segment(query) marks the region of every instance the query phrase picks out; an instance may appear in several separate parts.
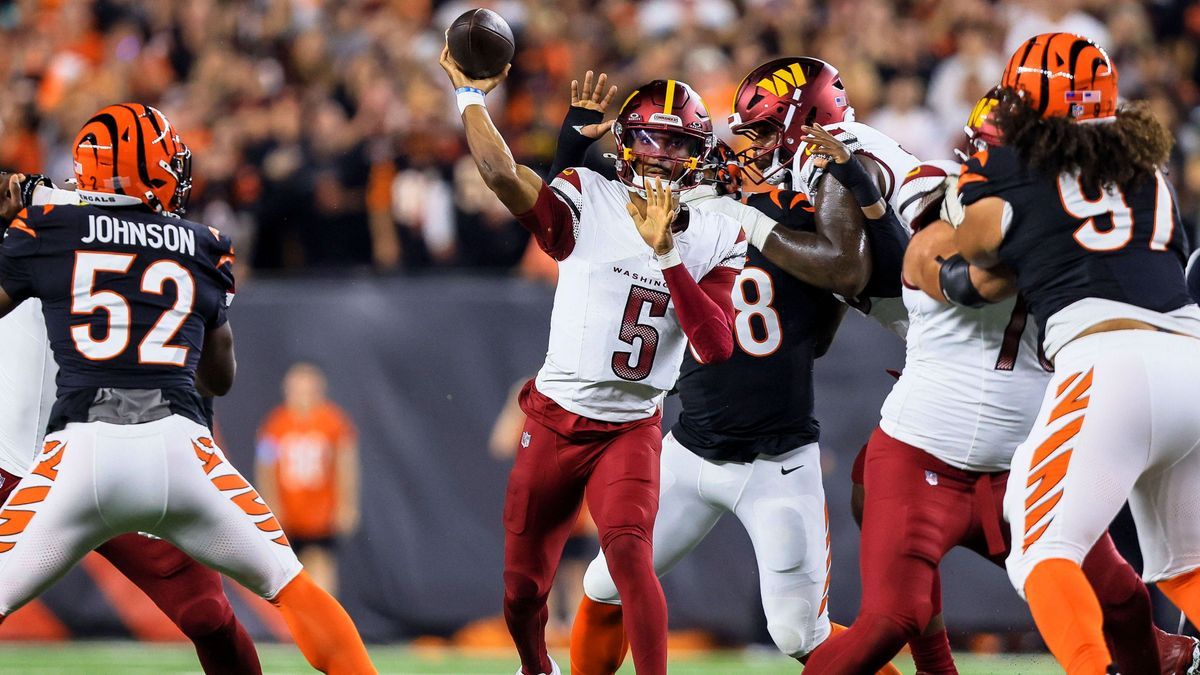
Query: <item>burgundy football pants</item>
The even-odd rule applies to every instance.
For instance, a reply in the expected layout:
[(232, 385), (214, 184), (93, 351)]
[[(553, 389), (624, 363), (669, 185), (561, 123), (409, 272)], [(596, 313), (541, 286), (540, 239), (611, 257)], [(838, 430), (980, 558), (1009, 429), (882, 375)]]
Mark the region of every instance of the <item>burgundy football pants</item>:
[[(195, 561), (168, 542), (131, 533), (116, 537), (95, 550), (147, 595), (193, 643), (204, 672), (210, 674), (261, 675), (262, 671), (254, 644), (245, 629), (236, 618), (223, 588), (219, 574)], [(0, 502), (6, 501), (19, 482), (19, 478), (0, 470)]]
[[(865, 501), (860, 551), (863, 597), (859, 614), (850, 629), (827, 640), (810, 655), (805, 674), (875, 672), (891, 661), (909, 639), (919, 635), (933, 617), (940, 561), (952, 547), (964, 546), (1002, 567), (1008, 551), (1009, 530), (1002, 519), (1007, 472), (985, 473), (962, 471), (877, 429), (868, 444), (865, 466)], [(1143, 583), (1105, 535), (1084, 560), (1083, 570), (1096, 591), (1105, 614), (1105, 632), (1122, 673), (1158, 674), (1158, 652), (1150, 611), (1149, 595)]]
[(666, 669), (667, 616), (665, 598), (654, 570), (651, 543), (658, 502), (661, 429), (658, 417), (628, 424), (607, 424), (585, 419), (558, 409), (549, 412), (557, 431), (538, 420), (551, 421), (545, 414), (530, 414), (529, 399), (542, 408), (558, 407), (527, 386), (522, 406), (529, 415), (508, 484), (503, 518), (505, 527), (504, 615), (527, 675), (550, 673), (544, 633), (548, 617), (546, 601), (567, 538), (576, 521), (584, 497), (597, 527), (609, 567), (624, 604), (624, 624), (638, 675), (665, 675)]

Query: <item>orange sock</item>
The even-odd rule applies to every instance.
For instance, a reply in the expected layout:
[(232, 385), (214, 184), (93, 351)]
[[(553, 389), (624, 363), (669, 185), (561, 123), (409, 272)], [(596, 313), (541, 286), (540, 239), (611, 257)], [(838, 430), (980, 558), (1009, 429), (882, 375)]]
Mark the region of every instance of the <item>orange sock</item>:
[(1049, 559), (1036, 564), (1026, 580), (1025, 591), (1031, 612), (1040, 633), (1058, 662), (1069, 675), (1097, 675), (1105, 673), (1112, 660), (1102, 631), (1103, 615), (1097, 598), (1078, 564), (1064, 559)]
[(584, 595), (576, 614), (572, 629), (570, 647), (571, 672), (575, 675), (611, 675), (619, 669), (629, 649), (629, 643), (624, 630), (622, 606), (597, 602)]
[(1200, 569), (1191, 571), (1156, 583), (1159, 588), (1177, 607), (1181, 609), (1194, 625), (1200, 625)]
[(279, 608), (297, 645), (312, 667), (324, 673), (335, 675), (373, 674), (377, 672), (350, 617), (336, 600), (313, 582), (306, 572), (302, 571), (283, 588), (271, 602)]

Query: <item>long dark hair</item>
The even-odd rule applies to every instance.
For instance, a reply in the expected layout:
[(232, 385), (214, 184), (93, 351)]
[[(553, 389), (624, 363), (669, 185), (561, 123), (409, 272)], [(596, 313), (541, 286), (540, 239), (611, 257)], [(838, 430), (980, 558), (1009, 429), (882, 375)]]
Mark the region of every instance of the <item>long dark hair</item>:
[(1078, 172), (1084, 185), (1093, 188), (1104, 188), (1114, 185), (1122, 189), (1131, 189), (1142, 181), (1153, 178), (1154, 171), (1166, 163), (1174, 140), (1171, 132), (1156, 120), (1144, 103), (1123, 104), (1118, 107), (1114, 121), (1079, 123), (1064, 117), (1043, 118), (1016, 91), (1006, 88), (1001, 91), (999, 104), (993, 113), (1006, 145), (1014, 149), (1023, 160), (1038, 170), (1054, 176), (1064, 172)]

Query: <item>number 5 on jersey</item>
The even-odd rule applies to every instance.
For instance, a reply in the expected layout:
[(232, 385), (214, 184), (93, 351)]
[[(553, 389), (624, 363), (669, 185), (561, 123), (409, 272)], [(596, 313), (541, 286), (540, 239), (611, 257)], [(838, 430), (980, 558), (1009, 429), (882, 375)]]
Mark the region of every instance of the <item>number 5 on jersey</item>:
[[(113, 291), (95, 289), (97, 274), (127, 274), (137, 255), (77, 251), (73, 275), (71, 315), (90, 315), (103, 310), (107, 315), (108, 328), (103, 338), (95, 339), (91, 323), (72, 325), (70, 333), (77, 351), (90, 360), (99, 361), (112, 359), (123, 353), (129, 344), (132, 319), (131, 307), (125, 297)], [(140, 290), (148, 294), (163, 295), (167, 281), (171, 281), (176, 288), (176, 299), (172, 306), (161, 315), (138, 345), (139, 363), (183, 366), (187, 360), (188, 348), (168, 344), (192, 311), (195, 295), (195, 283), (191, 275), (182, 265), (172, 260), (160, 260), (147, 267), (141, 279)]]

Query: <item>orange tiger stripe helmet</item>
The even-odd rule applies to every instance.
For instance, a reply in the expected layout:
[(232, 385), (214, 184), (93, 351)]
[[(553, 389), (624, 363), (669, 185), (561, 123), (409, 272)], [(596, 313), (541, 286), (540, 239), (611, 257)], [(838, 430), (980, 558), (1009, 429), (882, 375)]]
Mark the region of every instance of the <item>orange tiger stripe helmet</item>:
[(1002, 85), (1020, 93), (1044, 117), (1067, 117), (1077, 121), (1099, 120), (1115, 116), (1118, 92), (1118, 73), (1107, 52), (1093, 41), (1075, 34), (1060, 32), (1039, 34), (1024, 42), (1012, 55), (1002, 77)]
[(74, 142), (73, 155), (77, 193), (83, 201), (102, 206), (126, 206), (144, 204), (154, 211), (175, 214), (184, 214), (191, 187), (191, 152), (162, 112), (153, 107), (137, 103), (124, 103), (106, 107), (95, 114), (83, 125)]

